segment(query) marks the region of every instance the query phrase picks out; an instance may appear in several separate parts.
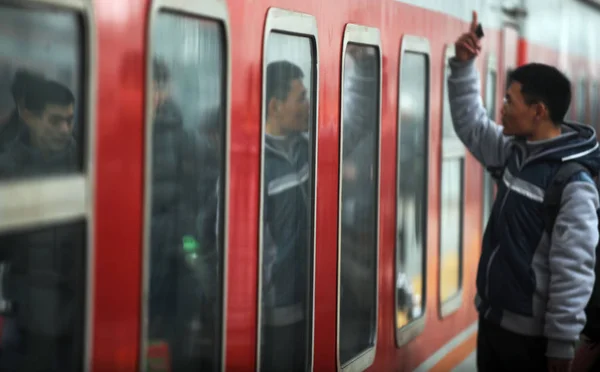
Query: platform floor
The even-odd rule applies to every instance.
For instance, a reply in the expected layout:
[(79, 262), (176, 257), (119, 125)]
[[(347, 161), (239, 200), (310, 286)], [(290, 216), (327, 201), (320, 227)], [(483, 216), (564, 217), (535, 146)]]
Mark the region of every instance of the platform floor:
[(472, 352), (474, 353), (471, 353), (467, 359), (466, 359), (459, 365), (452, 370), (452, 372), (475, 372), (477, 371), (476, 364), (476, 352)]

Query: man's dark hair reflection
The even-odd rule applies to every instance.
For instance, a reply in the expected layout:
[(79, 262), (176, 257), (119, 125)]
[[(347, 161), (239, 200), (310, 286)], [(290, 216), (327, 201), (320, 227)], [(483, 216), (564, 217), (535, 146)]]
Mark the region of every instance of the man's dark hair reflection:
[(25, 108), (25, 99), (27, 92), (38, 88), (44, 81), (44, 77), (40, 74), (27, 69), (18, 69), (15, 73), (11, 86), (10, 91), (13, 98), (15, 107), (8, 118), (0, 127), (0, 154), (4, 149), (5, 145), (15, 139), (22, 127), (22, 121), (19, 113)]

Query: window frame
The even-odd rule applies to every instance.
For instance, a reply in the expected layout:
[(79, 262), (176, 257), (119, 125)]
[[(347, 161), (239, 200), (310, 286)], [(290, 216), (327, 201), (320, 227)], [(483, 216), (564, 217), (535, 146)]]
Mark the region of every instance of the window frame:
[(596, 79), (592, 79), (590, 82), (590, 111), (591, 117), (590, 124), (598, 134), (598, 128), (600, 125), (600, 81)]
[[(395, 215), (397, 227), (399, 218), (398, 201), (398, 187), (400, 179), (400, 166), (401, 128), (402, 128), (400, 103), (402, 82), (402, 70), (405, 53), (410, 52), (425, 55), (427, 63), (426, 77), (427, 83), (426, 89), (427, 107), (425, 111), (426, 117), (426, 135), (425, 146), (426, 162), (425, 185), (429, 184), (430, 161), (431, 119), (431, 47), (428, 38), (406, 34), (402, 36), (398, 69), (397, 129), (396, 176), (396, 211)], [(419, 317), (398, 329), (397, 310), (398, 298), (395, 284), (394, 286), (394, 320), (396, 347), (399, 348), (405, 345), (422, 333), (425, 327), (427, 311), (427, 275), (429, 231), (428, 221), (429, 207), (429, 189), (427, 185), (424, 200), (425, 221), (424, 226), (422, 274), (423, 278), (422, 289), (422, 308), (424, 313)], [(399, 246), (397, 229), (395, 229), (395, 241), (394, 284), (399, 272), (398, 261)]]
[(582, 124), (587, 124), (588, 116), (588, 107), (589, 91), (589, 87), (584, 76), (580, 76), (576, 81), (576, 94), (575, 92), (576, 100), (576, 107), (575, 122)]
[(228, 253), (228, 234), (229, 230), (227, 222), (229, 211), (230, 158), (229, 154), (230, 146), (231, 78), (231, 58), (229, 20), (227, 4), (218, 0), (207, 0), (191, 2), (184, 0), (151, 0), (148, 16), (148, 23), (145, 28), (147, 35), (146, 46), (145, 107), (145, 118), (144, 122), (145, 140), (144, 160), (145, 166), (144, 173), (143, 252), (142, 265), (141, 325), (140, 330), (139, 371), (146, 371), (148, 343), (147, 337), (148, 317), (148, 305), (150, 281), (150, 240), (151, 222), (153, 159), (152, 147), (153, 139), (152, 123), (153, 117), (153, 60), (154, 52), (153, 41), (151, 36), (152, 28), (161, 11), (166, 11), (184, 17), (202, 19), (217, 22), (221, 26), (225, 67), (223, 83), (224, 117), (223, 159), (221, 171), (224, 179), (220, 179), (223, 199), (219, 216), (222, 235), (219, 240), (221, 244), (220, 264), (222, 269), (220, 274), (221, 294), (221, 321), (220, 358), (219, 363), (221, 371), (225, 371), (226, 357), (227, 301)]
[[(498, 73), (498, 60), (494, 53), (489, 53), (487, 57), (487, 62), (485, 80), (485, 88), (486, 96), (488, 91), (487, 89), (491, 81), (489, 80), (490, 74), (495, 73), (495, 89), (493, 92), (494, 105), (495, 111), (492, 117), (494, 122), (496, 122), (498, 111), (498, 96), (497, 92), (499, 76)], [(486, 183), (485, 179), (488, 178), (490, 183), (493, 198), (490, 201), (490, 207), (489, 214), (491, 212), (495, 198), (496, 188), (494, 181), (483, 165), (480, 165), (482, 169), (482, 192), (481, 207), (482, 229), (481, 227), (482, 236), (490, 216), (486, 215), (486, 211), (484, 207), (485, 203), (486, 192), (485, 187)], [(485, 107), (489, 118), (489, 108)], [(484, 99), (487, 105), (487, 96)]]
[[(449, 138), (444, 135), (446, 120), (452, 121), (451, 117), (447, 118), (445, 114), (445, 105), (449, 105), (448, 94), (448, 80), (449, 59), (455, 56), (455, 49), (453, 44), (447, 44), (444, 54), (443, 73), (442, 120), (441, 124), (442, 136), (442, 144), (440, 153), (439, 192), (440, 197), (439, 204), (439, 244), (438, 251), (439, 260), (438, 277), (438, 304), (440, 317), (444, 318), (456, 312), (461, 306), (463, 301), (464, 283), (464, 237), (465, 215), (465, 201), (466, 151), (463, 144), (455, 133)], [(443, 208), (442, 190), (443, 178), (443, 164), (445, 160), (457, 160), (462, 161), (461, 174), (459, 208), (460, 221), (459, 222), (459, 245), (458, 249), (459, 259), (458, 286), (457, 292), (445, 300), (442, 297), (442, 244), (443, 228), (441, 223), (441, 219)]]
[(316, 238), (318, 154), (318, 144), (319, 128), (318, 124), (319, 104), (319, 55), (318, 30), (316, 17), (310, 14), (293, 11), (275, 7), (270, 7), (267, 12), (262, 43), (261, 77), (261, 109), (260, 138), (259, 211), (258, 219), (259, 223), (258, 240), (257, 323), (256, 348), (256, 371), (259, 371), (261, 364), (261, 347), (262, 289), (263, 279), (262, 275), (263, 259), (263, 232), (264, 198), (263, 191), (265, 186), (264, 181), (265, 157), (265, 132), (266, 112), (264, 106), (266, 98), (266, 74), (269, 35), (273, 32), (310, 39), (313, 56), (313, 65), (315, 69), (312, 73), (312, 83), (310, 95), (310, 102), (313, 107), (311, 111), (314, 138), (310, 138), (313, 144), (312, 169), (310, 177), (312, 183), (311, 190), (313, 198), (311, 209), (312, 219), (311, 224), (312, 232), (310, 241), (312, 250), (310, 263), (311, 279), (310, 287), (311, 293), (310, 336), (307, 341), (311, 342), (307, 349), (309, 353), (309, 370), (313, 370), (314, 362), (314, 331), (315, 289)]
[[(336, 364), (339, 371), (346, 372), (354, 372), (363, 371), (373, 364), (377, 348), (379, 299), (379, 274), (380, 216), (381, 158), (381, 123), (382, 101), (382, 62), (383, 58), (380, 29), (351, 23), (346, 23), (342, 43), (340, 87), (339, 154), (338, 183), (337, 254), (337, 292), (336, 315)], [(373, 47), (377, 49), (379, 74), (378, 79), (377, 158), (377, 174), (376, 223), (375, 292), (375, 328), (373, 346), (365, 350), (344, 365), (341, 364), (340, 353), (340, 338), (341, 324), (340, 320), (341, 298), (342, 219), (342, 187), (343, 155), (344, 89), (344, 81), (346, 54), (347, 47), (349, 43)]]
[(8, 201), (11, 205), (2, 207), (4, 212), (0, 224), (0, 233), (36, 227), (37, 228), (76, 221), (82, 219), (86, 221), (85, 296), (83, 347), (82, 363), (85, 370), (90, 369), (92, 365), (94, 278), (94, 266), (95, 248), (94, 244), (95, 220), (94, 214), (95, 192), (96, 116), (97, 66), (97, 45), (95, 20), (92, 3), (84, 0), (5, 0), (1, 6), (27, 10), (67, 11), (77, 16), (83, 35), (81, 44), (77, 46), (80, 60), (77, 66), (81, 75), (78, 83), (81, 89), (81, 96), (75, 98), (83, 111), (81, 123), (83, 132), (82, 172), (59, 177), (55, 176), (28, 179), (0, 180), (0, 200)]

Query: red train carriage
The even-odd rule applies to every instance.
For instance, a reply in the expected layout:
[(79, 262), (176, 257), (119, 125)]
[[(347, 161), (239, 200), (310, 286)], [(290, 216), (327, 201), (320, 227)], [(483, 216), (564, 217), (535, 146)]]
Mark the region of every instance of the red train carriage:
[[(328, 371), (450, 370), (474, 355), (478, 318), (472, 302), (481, 237), (493, 199), (493, 183), (454, 135), (446, 97), (446, 76), (454, 38), (466, 29), (472, 8), (479, 11), (485, 29), (484, 50), (477, 63), (482, 81), (482, 97), (491, 118), (497, 118), (508, 70), (532, 60), (556, 64), (572, 77), (575, 94), (572, 117), (598, 127), (600, 123), (600, 65), (593, 37), (600, 26), (600, 13), (585, 2), (554, 0), (556, 11), (540, 0), (523, 1), (522, 8), (503, 8), (500, 0), (478, 10), (480, 2), (403, 1), (189, 0), (0, 0), (0, 97), (1, 137), (5, 128), (28, 126), (29, 99), (14, 92), (16, 72), (26, 70), (73, 92), (72, 118), (61, 122), (78, 146), (74, 166), (63, 172), (0, 173), (0, 259), (5, 340), (18, 329), (39, 342), (25, 351), (57, 366), (64, 361), (44, 350), (69, 350), (68, 370), (121, 371), (152, 370), (255, 370), (291, 356), (301, 370)], [(15, 300), (5, 288), (20, 268), (34, 279), (24, 290), (28, 300)], [(305, 134), (289, 144), (279, 137), (294, 125)], [(35, 236), (43, 251), (16, 242), (32, 242)], [(26, 269), (13, 262), (15, 257), (27, 257)], [(12, 352), (3, 340), (1, 360)], [(280, 328), (289, 329), (287, 342)]]

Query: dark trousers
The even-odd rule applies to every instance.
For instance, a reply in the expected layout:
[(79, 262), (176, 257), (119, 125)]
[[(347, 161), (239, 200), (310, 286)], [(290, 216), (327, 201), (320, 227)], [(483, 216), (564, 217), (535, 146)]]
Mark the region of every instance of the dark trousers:
[(522, 371), (537, 372), (547, 372), (547, 360), (545, 355), (547, 344), (546, 338), (540, 337), (523, 336), (506, 330), (484, 319), (480, 318), (477, 342), (477, 368), (479, 372), (511, 372)]

